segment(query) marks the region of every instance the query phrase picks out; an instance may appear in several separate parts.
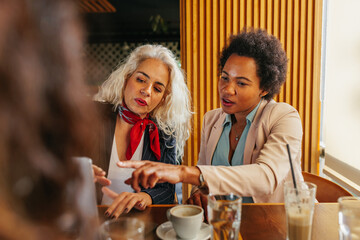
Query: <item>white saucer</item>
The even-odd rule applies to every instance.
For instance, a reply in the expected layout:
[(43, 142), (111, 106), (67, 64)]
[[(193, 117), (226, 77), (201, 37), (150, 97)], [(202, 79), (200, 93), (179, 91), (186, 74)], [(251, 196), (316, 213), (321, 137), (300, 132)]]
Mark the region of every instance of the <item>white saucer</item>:
[[(157, 235), (160, 239), (165, 240), (178, 240), (182, 239), (175, 235), (176, 234), (171, 222), (169, 221), (166, 222), (157, 227), (156, 232)], [(206, 224), (207, 223), (202, 223), (200, 230), (196, 237), (193, 239), (191, 240), (205, 240), (210, 238), (211, 236), (211, 229), (210, 225)]]

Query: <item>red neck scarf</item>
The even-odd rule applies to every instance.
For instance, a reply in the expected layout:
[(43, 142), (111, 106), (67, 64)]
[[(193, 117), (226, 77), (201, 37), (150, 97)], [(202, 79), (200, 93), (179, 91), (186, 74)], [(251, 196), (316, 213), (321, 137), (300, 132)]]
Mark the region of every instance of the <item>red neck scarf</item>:
[(125, 122), (135, 125), (130, 129), (130, 143), (127, 149), (126, 153), (126, 157), (128, 160), (132, 157), (138, 146), (140, 142), (147, 125), (150, 124), (149, 128), (150, 142), (150, 147), (153, 152), (158, 160), (160, 160), (161, 155), (158, 129), (155, 123), (149, 119), (149, 113), (143, 120), (136, 114), (129, 110), (124, 103), (124, 106), (119, 106), (119, 114)]

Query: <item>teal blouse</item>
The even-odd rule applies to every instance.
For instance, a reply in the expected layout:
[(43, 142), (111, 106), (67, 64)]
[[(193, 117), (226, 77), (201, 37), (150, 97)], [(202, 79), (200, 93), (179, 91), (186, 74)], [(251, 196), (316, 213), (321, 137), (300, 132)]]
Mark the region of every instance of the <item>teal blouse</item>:
[[(229, 137), (230, 132), (232, 124), (231, 115), (227, 113), (225, 120), (223, 124), (223, 130), (218, 142), (212, 158), (212, 166), (234, 166), (243, 165), (244, 151), (246, 141), (249, 130), (253, 120), (260, 105), (261, 100), (258, 105), (246, 116), (246, 121), (247, 123), (242, 133), (235, 150), (230, 163), (229, 163), (228, 159), (230, 146)], [(253, 203), (252, 197), (243, 197), (243, 203)]]

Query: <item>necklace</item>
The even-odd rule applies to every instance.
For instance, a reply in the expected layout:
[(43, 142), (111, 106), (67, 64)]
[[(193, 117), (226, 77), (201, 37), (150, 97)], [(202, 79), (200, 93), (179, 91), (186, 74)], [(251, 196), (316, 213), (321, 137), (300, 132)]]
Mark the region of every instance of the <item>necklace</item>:
[[(236, 133), (236, 130), (234, 126), (235, 126), (235, 122), (233, 126), (232, 124), (232, 127), (231, 127), (233, 131), (235, 134), (235, 141), (239, 141), (240, 138), (243, 131), (245, 127), (245, 125), (238, 124), (237, 123), (237, 127), (238, 133)], [(233, 116), (232, 116), (233, 118), (235, 117)], [(240, 127), (238, 126), (240, 125)]]
[[(239, 141), (240, 138), (244, 128), (239, 129), (242, 130), (237, 133), (235, 133), (235, 137), (235, 141)], [(235, 132), (235, 130), (233, 131)]]

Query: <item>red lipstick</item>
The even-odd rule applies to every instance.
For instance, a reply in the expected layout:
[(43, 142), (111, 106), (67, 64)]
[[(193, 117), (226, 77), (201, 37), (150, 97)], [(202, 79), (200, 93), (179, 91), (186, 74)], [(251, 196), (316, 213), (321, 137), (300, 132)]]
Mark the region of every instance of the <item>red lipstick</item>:
[(140, 98), (136, 98), (135, 100), (138, 105), (142, 106), (146, 106), (147, 104), (148, 103), (144, 100)]

